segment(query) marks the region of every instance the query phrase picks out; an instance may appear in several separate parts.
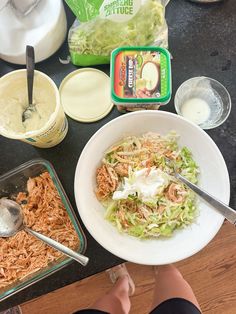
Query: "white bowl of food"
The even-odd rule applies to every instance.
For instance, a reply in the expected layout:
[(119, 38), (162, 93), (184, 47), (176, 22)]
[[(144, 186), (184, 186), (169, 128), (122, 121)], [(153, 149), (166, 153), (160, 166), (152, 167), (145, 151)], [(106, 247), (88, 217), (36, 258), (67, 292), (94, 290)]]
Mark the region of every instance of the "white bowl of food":
[[(131, 113), (117, 118), (106, 124), (94, 134), (85, 147), (79, 159), (75, 174), (75, 195), (78, 211), (87, 229), (97, 242), (113, 254), (121, 258), (132, 262), (149, 265), (158, 265), (176, 262), (191, 256), (205, 247), (214, 237), (224, 221), (224, 217), (211, 207), (199, 199), (184, 186), (173, 178), (171, 168), (169, 168), (168, 159), (172, 159), (177, 166), (178, 171), (223, 202), (228, 203), (230, 196), (230, 186), (229, 177), (226, 165), (221, 153), (214, 142), (201, 128), (179, 116), (167, 112), (147, 110)], [(167, 136), (172, 130), (178, 135), (178, 139), (171, 135)]]

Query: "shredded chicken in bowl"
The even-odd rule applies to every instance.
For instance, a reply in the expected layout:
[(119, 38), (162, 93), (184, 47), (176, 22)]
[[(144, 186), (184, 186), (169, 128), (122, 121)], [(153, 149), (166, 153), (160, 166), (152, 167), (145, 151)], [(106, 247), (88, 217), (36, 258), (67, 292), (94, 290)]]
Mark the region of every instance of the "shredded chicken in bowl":
[[(113, 224), (120, 231), (139, 238), (150, 238), (164, 236), (171, 236), (176, 229), (182, 228), (192, 223), (196, 216), (197, 210), (195, 194), (175, 178), (173, 164), (175, 165), (177, 171), (194, 183), (197, 183), (199, 171), (198, 167), (193, 158), (191, 151), (186, 147), (179, 147), (178, 142), (178, 136), (175, 132), (171, 132), (164, 136), (156, 133), (147, 133), (140, 136), (131, 136), (123, 139), (109, 148), (105, 153), (101, 163), (96, 172), (96, 188), (95, 192), (98, 199), (103, 205), (105, 209), (105, 218)], [(167, 161), (172, 160), (172, 165)]]

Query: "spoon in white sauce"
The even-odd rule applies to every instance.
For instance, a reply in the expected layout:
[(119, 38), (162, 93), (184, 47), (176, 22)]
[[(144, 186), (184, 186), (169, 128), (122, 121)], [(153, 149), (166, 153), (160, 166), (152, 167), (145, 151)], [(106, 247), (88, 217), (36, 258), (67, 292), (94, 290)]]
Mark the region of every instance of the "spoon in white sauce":
[(34, 111), (36, 110), (35, 105), (34, 103), (33, 105), (33, 89), (34, 77), (35, 59), (34, 48), (31, 46), (26, 46), (26, 59), (27, 79), (28, 99), (28, 105), (27, 107), (22, 114), (22, 122), (23, 122), (27, 119), (29, 119)]

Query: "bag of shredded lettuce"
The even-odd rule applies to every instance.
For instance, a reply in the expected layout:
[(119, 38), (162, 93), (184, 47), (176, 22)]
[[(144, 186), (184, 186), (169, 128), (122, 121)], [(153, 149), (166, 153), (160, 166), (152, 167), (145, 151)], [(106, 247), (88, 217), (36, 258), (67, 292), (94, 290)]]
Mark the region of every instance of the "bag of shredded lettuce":
[(65, 0), (77, 18), (69, 31), (68, 37), (68, 41), (72, 64), (83, 66), (102, 64), (106, 64), (110, 62), (110, 54), (113, 49), (123, 46), (148, 46), (153, 45), (167, 48), (168, 44), (168, 30), (165, 18), (165, 7), (170, 0)]

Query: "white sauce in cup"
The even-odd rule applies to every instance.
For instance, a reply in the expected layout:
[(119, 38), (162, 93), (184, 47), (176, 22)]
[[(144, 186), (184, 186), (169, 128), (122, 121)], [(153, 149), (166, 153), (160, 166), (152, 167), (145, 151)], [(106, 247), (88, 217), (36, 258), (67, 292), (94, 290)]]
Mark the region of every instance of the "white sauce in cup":
[(181, 108), (180, 108), (182, 116), (193, 122), (197, 124), (201, 124), (208, 120), (210, 116), (210, 108), (207, 102), (204, 100), (200, 98), (190, 98), (182, 104)]

